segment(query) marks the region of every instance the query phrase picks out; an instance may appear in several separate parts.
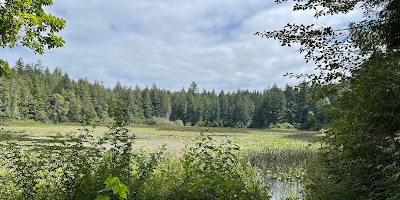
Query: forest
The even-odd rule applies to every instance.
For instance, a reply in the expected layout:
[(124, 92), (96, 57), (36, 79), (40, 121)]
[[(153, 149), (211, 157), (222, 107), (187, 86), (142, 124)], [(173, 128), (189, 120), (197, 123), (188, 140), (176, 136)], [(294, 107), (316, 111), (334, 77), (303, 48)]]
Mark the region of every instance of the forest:
[(323, 112), (324, 106), (329, 106), (334, 102), (334, 98), (326, 98), (316, 102), (311, 99), (316, 90), (312, 91), (310, 87), (305, 84), (296, 88), (287, 85), (283, 90), (276, 85), (261, 91), (238, 90), (234, 92), (226, 92), (222, 90), (218, 94), (214, 91), (199, 90), (193, 81), (188, 89), (175, 92), (158, 88), (154, 82), (151, 88), (147, 87), (143, 89), (139, 87), (124, 86), (119, 83), (113, 88), (105, 87), (99, 80), (92, 83), (85, 79), (73, 80), (59, 68), (55, 68), (53, 72), (39, 62), (35, 64), (24, 64), (21, 58), (10, 70), (9, 79), (0, 79), (0, 92), (1, 96), (0, 113), (4, 120), (34, 120), (40, 122), (65, 123), (81, 123), (89, 116), (93, 122), (102, 123), (112, 123), (112, 106), (115, 102), (120, 101), (124, 117), (127, 123), (140, 124), (152, 124), (173, 122), (177, 125), (186, 126), (200, 125), (205, 121), (209, 127), (236, 127), (243, 128), (250, 127), (263, 128), (285, 123), (287, 127), (318, 130), (326, 123)]

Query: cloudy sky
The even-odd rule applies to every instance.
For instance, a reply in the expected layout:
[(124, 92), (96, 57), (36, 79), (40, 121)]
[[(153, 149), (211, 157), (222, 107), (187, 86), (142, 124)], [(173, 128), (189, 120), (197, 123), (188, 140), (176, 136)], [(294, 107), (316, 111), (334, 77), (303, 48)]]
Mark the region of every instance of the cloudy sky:
[(288, 83), (292, 86), (299, 81), (282, 76), (287, 72), (301, 73), (313, 71), (314, 65), (306, 63), (295, 47), (283, 47), (276, 41), (254, 36), (254, 32), (278, 29), (288, 23), (299, 23), (329, 25), (340, 28), (346, 25), (350, 19), (359, 18), (362, 14), (355, 12), (345, 16), (334, 16), (322, 18), (317, 21), (313, 18), (313, 12), (293, 12), (291, 3), (277, 5), (271, 0), (141, 0), (134, 1), (122, 0), (54, 0), (54, 5), (46, 8), (48, 12), (67, 21), (65, 30), (59, 33), (66, 42), (64, 47), (45, 51), (44, 55), (35, 55), (32, 50), (25, 47), (0, 49), (0, 56), (13, 65), (18, 58), (22, 57), (25, 63), (34, 63), (40, 59), (43, 65), (53, 69), (58, 66), (75, 80), (86, 77), (91, 81), (97, 80), (103, 82), (105, 86), (113, 87), (117, 81), (126, 86), (151, 86), (154, 82), (159, 87), (174, 91), (189, 87), (192, 81), (196, 82), (199, 88), (233, 91), (237, 89), (262, 90), (275, 83), (282, 87)]

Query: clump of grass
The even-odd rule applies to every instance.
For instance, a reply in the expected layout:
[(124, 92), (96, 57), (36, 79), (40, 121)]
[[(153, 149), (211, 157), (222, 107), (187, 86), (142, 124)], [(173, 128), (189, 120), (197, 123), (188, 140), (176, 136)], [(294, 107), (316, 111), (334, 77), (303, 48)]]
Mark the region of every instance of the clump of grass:
[(288, 170), (292, 168), (304, 168), (308, 164), (315, 158), (316, 154), (316, 150), (310, 148), (288, 147), (290, 148), (280, 147), (265, 147), (267, 148), (255, 149), (257, 150), (248, 151), (246, 154), (247, 159), (252, 163), (259, 168), (263, 170), (267, 170), (273, 168), (279, 167), (282, 170)]
[(254, 150), (249, 150), (243, 154), (251, 163), (262, 171), (262, 176), (266, 183), (273, 181), (288, 182), (288, 183), (302, 181), (304, 176), (305, 171), (305, 167), (315, 158), (317, 154), (316, 150), (312, 148), (302, 147), (267, 147)]
[(273, 199), (284, 199), (288, 197), (301, 198), (303, 193), (302, 185), (304, 180), (305, 171), (305, 167), (313, 161), (317, 154), (317, 150), (311, 146), (307, 147), (303, 146), (293, 146), (283, 147), (272, 146), (268, 147), (264, 147), (248, 150), (242, 155), (261, 171), (260, 178), (263, 179), (264, 184), (270, 188), (270, 194)]

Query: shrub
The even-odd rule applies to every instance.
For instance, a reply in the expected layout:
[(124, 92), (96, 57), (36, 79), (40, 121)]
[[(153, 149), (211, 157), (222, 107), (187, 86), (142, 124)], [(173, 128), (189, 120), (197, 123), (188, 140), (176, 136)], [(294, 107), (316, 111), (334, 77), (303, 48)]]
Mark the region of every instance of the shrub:
[(195, 147), (186, 148), (182, 154), (172, 154), (168, 151), (165, 156), (161, 157), (154, 174), (146, 180), (140, 192), (140, 197), (144, 199), (269, 199), (266, 188), (262, 186), (261, 182), (257, 177), (257, 169), (252, 167), (250, 163), (238, 158), (238, 154), (239, 148), (230, 141), (217, 145), (211, 137), (202, 135), (197, 139)]
[(149, 119), (148, 123), (149, 125), (153, 125), (168, 126), (175, 126), (176, 124), (175, 122), (171, 121), (167, 120), (169, 119), (158, 117), (153, 116)]
[(187, 122), (186, 121), (185, 126), (192, 126), (191, 122)]
[(180, 127), (184, 126), (184, 124), (182, 120), (176, 120), (174, 121), (177, 126), (182, 126)]
[(278, 123), (276, 124), (272, 123), (267, 127), (270, 129), (276, 128), (279, 129), (295, 129), (295, 127), (291, 124), (286, 122), (284, 123)]

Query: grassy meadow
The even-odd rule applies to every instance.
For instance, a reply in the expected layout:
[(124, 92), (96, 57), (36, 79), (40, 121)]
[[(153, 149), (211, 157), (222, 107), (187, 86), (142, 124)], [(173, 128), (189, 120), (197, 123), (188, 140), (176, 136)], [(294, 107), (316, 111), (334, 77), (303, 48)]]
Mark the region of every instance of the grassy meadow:
[[(266, 129), (232, 128), (210, 127), (211, 132), (209, 135), (218, 140), (228, 137), (234, 139), (242, 150), (257, 150), (267, 148), (292, 148), (299, 149), (303, 148), (312, 149), (315, 147), (315, 142), (318, 138), (317, 132), (313, 131), (303, 131), (292, 129)], [(154, 150), (163, 145), (172, 150), (180, 150), (187, 144), (189, 144), (206, 128), (197, 126), (184, 127), (176, 126), (161, 126), (139, 125), (129, 125), (127, 128), (136, 136), (135, 147), (150, 150)], [(3, 131), (9, 134), (12, 138), (17, 140), (26, 145), (45, 145), (51, 143), (54, 137), (58, 135), (62, 136), (68, 134), (79, 134), (83, 126), (79, 124), (45, 124), (33, 122), (5, 122), (2, 127)], [(108, 130), (108, 126), (101, 125), (93, 127), (91, 126), (86, 127), (91, 130), (90, 134), (94, 136), (100, 136)]]
[[(301, 131), (293, 129), (255, 129), (233, 128), (210, 128), (211, 132), (204, 133), (213, 139), (216, 143), (221, 144), (229, 140), (240, 148), (239, 154), (242, 160), (248, 162), (257, 168), (258, 179), (262, 181), (263, 185), (269, 187), (269, 195), (274, 199), (280, 199), (290, 197), (301, 197), (303, 176), (305, 172), (304, 167), (310, 163), (316, 154), (316, 151), (319, 145), (317, 141), (320, 136), (317, 132), (307, 131)], [(4, 122), (1, 128), (0, 143), (5, 149), (7, 142), (13, 141), (20, 146), (38, 151), (54, 144), (56, 140), (62, 138), (67, 135), (78, 135), (83, 132), (88, 133), (96, 138), (99, 138), (110, 129), (106, 126), (102, 125), (94, 127), (90, 127), (85, 131), (83, 126), (76, 124), (44, 124), (32, 122)], [(164, 151), (173, 154), (181, 154), (184, 150), (185, 146), (195, 146), (196, 139), (206, 128), (202, 127), (159, 126), (139, 125), (128, 125), (129, 134), (134, 134), (135, 137), (133, 145), (134, 151), (146, 152), (149, 154), (156, 153), (164, 145)]]

